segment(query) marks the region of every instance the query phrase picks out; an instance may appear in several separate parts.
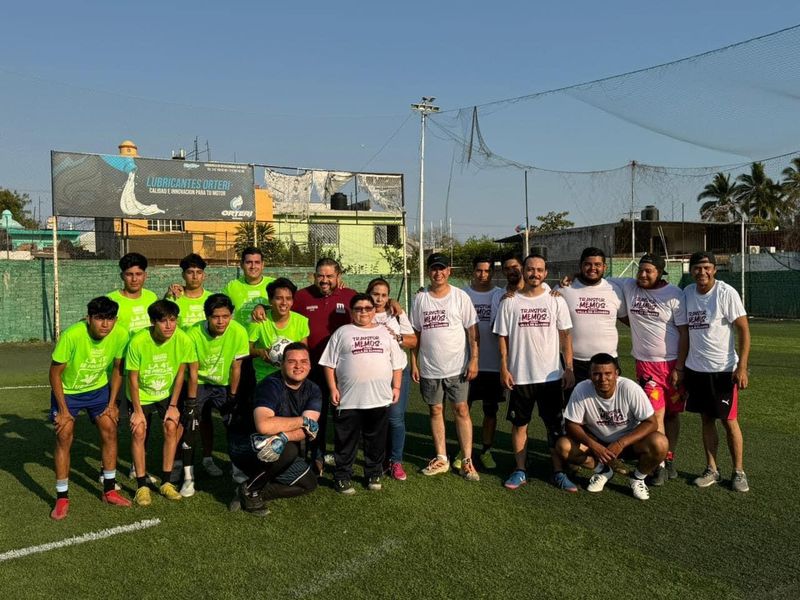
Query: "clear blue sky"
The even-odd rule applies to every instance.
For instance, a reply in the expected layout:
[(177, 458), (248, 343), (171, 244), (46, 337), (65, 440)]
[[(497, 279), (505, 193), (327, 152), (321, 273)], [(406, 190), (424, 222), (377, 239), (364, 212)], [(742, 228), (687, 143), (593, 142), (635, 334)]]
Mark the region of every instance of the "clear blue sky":
[[(213, 160), (361, 170), (410, 114), (409, 104), (432, 94), (444, 110), (556, 88), (671, 61), (800, 23), (798, 0), (703, 2), (680, 0), (669, 2), (429, 2), (379, 3), (151, 2), (11, 3), (3, 8), (3, 33), (0, 44), (0, 186), (26, 191), (49, 204), (49, 150), (114, 153), (121, 139), (134, 139), (143, 156), (168, 157), (172, 149), (190, 147), (195, 137), (209, 141)], [(483, 131), (493, 148), (512, 157), (560, 170), (593, 170), (620, 166), (633, 159), (656, 165), (698, 166), (740, 162), (743, 157), (706, 150), (632, 126), (606, 114), (557, 102), (538, 105), (535, 117), (545, 122), (568, 120), (588, 136), (548, 137), (547, 147), (523, 156), (538, 140), (527, 130), (516, 136), (514, 126)], [(428, 137), (426, 172), (426, 216), (436, 222), (444, 218), (446, 191), (450, 182), (450, 216), (457, 235), (508, 235), (522, 218), (522, 174), (517, 171), (481, 171), (456, 169), (449, 179), (453, 145), (433, 134)], [(405, 173), (408, 216), (413, 223), (417, 214), (419, 119), (415, 114), (366, 168)], [(579, 223), (617, 218), (598, 219), (588, 207), (572, 207), (531, 178), (531, 216), (551, 210), (568, 210)]]

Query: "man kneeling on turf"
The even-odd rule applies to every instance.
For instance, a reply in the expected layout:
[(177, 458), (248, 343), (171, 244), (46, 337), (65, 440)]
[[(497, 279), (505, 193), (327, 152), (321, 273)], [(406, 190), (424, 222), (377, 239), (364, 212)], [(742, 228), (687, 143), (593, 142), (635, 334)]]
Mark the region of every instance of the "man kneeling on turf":
[[(99, 297), (90, 301), (87, 307), (88, 318), (73, 325), (63, 332), (53, 352), (49, 376), (52, 391), (50, 417), (55, 427), (56, 443), (54, 452), (57, 499), (51, 517), (56, 520), (62, 520), (67, 516), (69, 504), (68, 493), (68, 482), (70, 467), (70, 452), (73, 439), (75, 418), (84, 408), (100, 433), (104, 491), (102, 498), (108, 504), (128, 507), (132, 503), (115, 492), (116, 475), (118, 406), (117, 396), (121, 387), (121, 363), (129, 335), (123, 327), (115, 327), (119, 304), (106, 297)], [(107, 370), (113, 364), (110, 391)]]
[(181, 500), (181, 496), (171, 481), (171, 474), (178, 441), (182, 435), (181, 414), (178, 404), (184, 381), (185, 368), (188, 363), (191, 371), (186, 401), (196, 403), (197, 357), (193, 343), (185, 333), (177, 328), (179, 305), (167, 300), (159, 300), (147, 307), (152, 326), (135, 334), (131, 340), (126, 355), (125, 368), (128, 374), (128, 388), (133, 460), (137, 477), (137, 491), (133, 500), (140, 506), (147, 506), (152, 503), (145, 473), (145, 445), (148, 417), (155, 411), (162, 419), (164, 436), (162, 460), (163, 475), (160, 493), (169, 500)]
[(581, 382), (575, 387), (564, 413), (567, 437), (559, 438), (555, 450), (564, 462), (595, 469), (587, 487), (589, 492), (600, 492), (615, 473), (611, 464), (616, 460), (638, 458), (638, 466), (629, 480), (633, 496), (640, 500), (649, 500), (649, 491), (644, 479), (663, 461), (668, 449), (667, 437), (657, 431), (657, 423), (652, 406), (646, 394), (636, 382), (619, 376), (618, 360), (605, 352), (592, 356), (590, 363), (590, 380)]
[(317, 485), (317, 478), (303, 458), (305, 451), (304, 444), (316, 437), (322, 402), (321, 392), (316, 384), (307, 379), (311, 366), (308, 347), (298, 341), (285, 347), (280, 373), (265, 378), (256, 387), (252, 407), (241, 401), (229, 428), (229, 448), (232, 462), (248, 476), (248, 480), (240, 485), (230, 510), (241, 509), (263, 517), (268, 513), (266, 502), (271, 499), (294, 497), (313, 491)]

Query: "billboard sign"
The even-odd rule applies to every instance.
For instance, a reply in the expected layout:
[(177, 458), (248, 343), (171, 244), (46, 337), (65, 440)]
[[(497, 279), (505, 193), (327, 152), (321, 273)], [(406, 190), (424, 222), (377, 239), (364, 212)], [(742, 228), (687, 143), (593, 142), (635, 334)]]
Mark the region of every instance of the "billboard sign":
[(51, 158), (54, 211), (57, 216), (121, 218), (134, 219), (140, 218), (209, 221), (252, 221), (255, 217), (253, 170), (251, 165), (131, 157), (127, 156), (87, 154), (52, 151)]

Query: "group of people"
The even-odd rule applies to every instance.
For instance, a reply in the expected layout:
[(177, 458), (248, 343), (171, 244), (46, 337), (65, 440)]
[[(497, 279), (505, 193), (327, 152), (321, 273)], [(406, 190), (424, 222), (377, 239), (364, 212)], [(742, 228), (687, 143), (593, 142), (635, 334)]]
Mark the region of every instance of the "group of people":
[[(504, 483), (512, 491), (527, 483), (527, 440), (534, 403), (546, 428), (556, 487), (577, 493), (573, 472), (579, 465), (594, 469), (586, 490), (598, 493), (612, 477), (618, 459), (639, 460), (628, 482), (635, 498), (649, 498), (647, 483), (661, 485), (674, 476), (680, 411), (700, 412), (708, 468), (694, 482), (703, 488), (718, 482), (716, 420), (723, 422), (734, 465), (733, 490), (748, 491), (742, 464), (742, 438), (737, 419), (738, 389), (746, 387), (749, 334), (745, 312), (736, 290), (715, 279), (716, 259), (707, 251), (693, 254), (689, 264), (696, 283), (682, 290), (663, 280), (665, 262), (658, 256), (643, 255), (636, 279), (604, 278), (606, 257), (598, 247), (583, 250), (578, 274), (550, 290), (543, 256), (503, 256), (504, 288), (494, 286), (492, 258), (475, 257), (471, 282), (463, 290), (450, 285), (450, 259), (436, 252), (426, 259), (431, 284), (416, 295), (407, 316), (391, 295), (388, 281), (376, 277), (362, 294), (342, 285), (340, 264), (327, 257), (317, 261), (312, 284), (300, 290), (289, 279), (264, 276), (263, 254), (255, 247), (241, 253), (242, 275), (214, 294), (204, 288), (206, 261), (194, 253), (181, 260), (183, 282), (170, 285), (163, 300), (145, 287), (148, 259), (134, 252), (119, 259), (122, 288), (88, 302), (87, 317), (62, 332), (51, 357), (51, 418), (55, 431), (56, 502), (50, 516), (58, 521), (68, 516), (70, 456), (76, 416), (85, 409), (101, 435), (103, 502), (130, 507), (116, 482), (117, 434), (120, 411), (129, 415), (135, 505), (150, 506), (152, 485), (168, 500), (177, 501), (195, 494), (195, 448), (202, 446), (202, 467), (211, 477), (223, 474), (213, 460), (213, 409), (221, 415), (237, 487), (230, 509), (265, 515), (268, 501), (312, 492), (327, 465), (333, 468), (334, 490), (347, 496), (356, 492), (353, 467), (359, 446), (363, 446), (366, 489), (380, 491), (382, 478), (407, 479), (403, 463), (405, 419), (411, 381), (418, 383), (429, 413), (435, 455), (421, 472), (429, 477), (457, 470), (468, 482), (480, 479), (473, 457), (471, 405), (480, 399), (483, 408), (482, 447), (477, 459), (485, 470), (497, 468), (492, 453), (500, 403), (507, 402), (516, 467)], [(617, 359), (617, 319), (631, 326), (637, 382), (621, 376)], [(163, 434), (160, 483), (148, 472), (147, 457), (153, 413), (159, 417)], [(447, 454), (444, 411), (447, 399), (452, 405), (460, 449), (451, 464)], [(326, 452), (327, 431), (332, 410), (333, 453)]]

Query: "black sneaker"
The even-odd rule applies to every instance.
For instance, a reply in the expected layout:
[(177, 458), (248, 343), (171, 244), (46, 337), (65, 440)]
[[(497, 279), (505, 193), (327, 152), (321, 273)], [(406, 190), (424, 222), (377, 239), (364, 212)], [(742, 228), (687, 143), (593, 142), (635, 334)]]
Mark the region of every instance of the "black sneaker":
[(678, 478), (678, 473), (673, 461), (668, 459), (665, 463), (668, 476), (670, 480)]
[(382, 489), (381, 478), (380, 476), (374, 476), (369, 478), (367, 489), (373, 491), (379, 491)]
[(649, 479), (650, 485), (658, 487), (659, 486), (663, 486), (668, 480), (668, 472), (666, 467), (658, 466), (653, 474)]
[(337, 493), (347, 495), (351, 495), (357, 493), (351, 481), (349, 480), (336, 480), (334, 483), (334, 487)]

